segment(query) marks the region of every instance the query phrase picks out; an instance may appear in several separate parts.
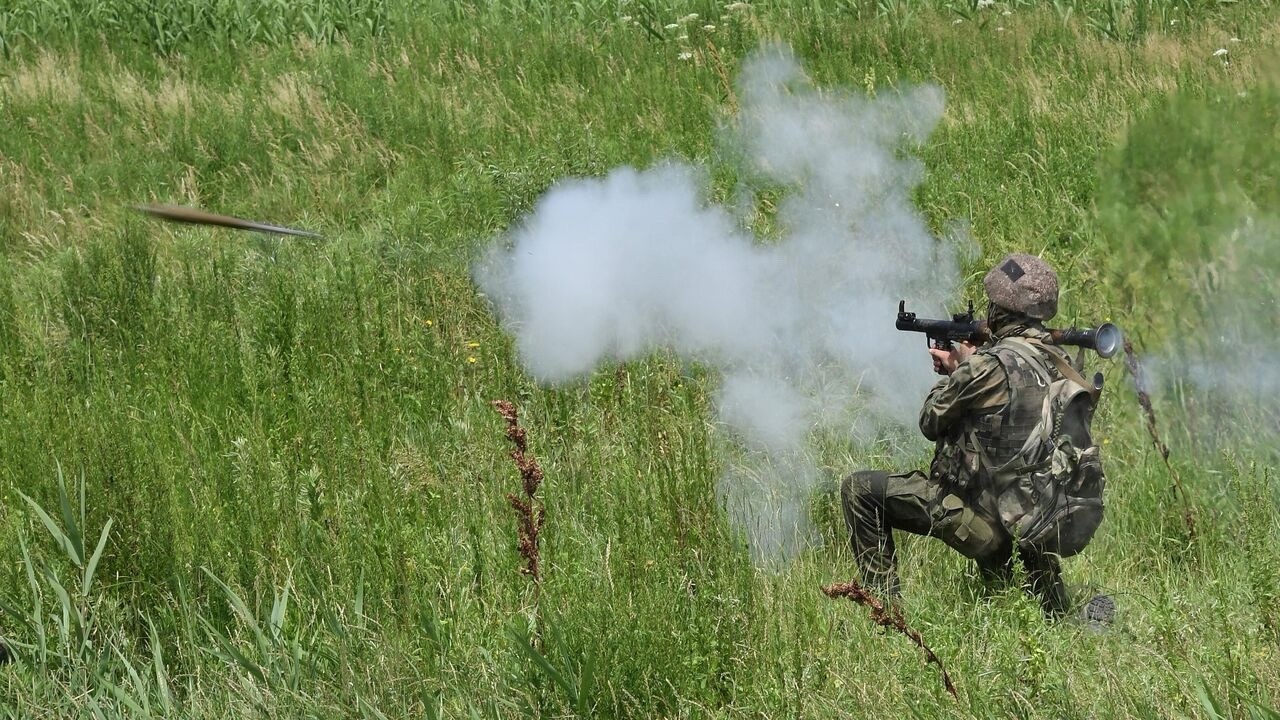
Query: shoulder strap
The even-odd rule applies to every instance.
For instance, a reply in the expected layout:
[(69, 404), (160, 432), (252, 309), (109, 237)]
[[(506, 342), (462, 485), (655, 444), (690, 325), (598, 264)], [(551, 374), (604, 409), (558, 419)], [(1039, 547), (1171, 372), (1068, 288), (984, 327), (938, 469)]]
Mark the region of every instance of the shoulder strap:
[[(995, 466), (985, 448), (974, 436), (972, 441), (984, 465), (989, 468), (998, 488), (1025, 472), (1044, 466), (1048, 459), (1033, 463), (1019, 462), (1036, 443), (1037, 437), (1033, 432), (1017, 455), (1001, 466)], [(1001, 350), (1006, 350), (1020, 357), (1029, 363), (1041, 380), (1045, 389), (1049, 388), (1054, 380), (1039, 353), (1026, 339), (1017, 336), (1005, 338), (1008, 342), (1001, 342), (987, 350), (998, 357)], [(1001, 363), (1008, 369), (1006, 362), (1001, 358)]]
[(1047, 387), (1053, 380), (1044, 363), (1042, 353), (1027, 339), (1017, 336), (1005, 338), (1006, 346), (1024, 359), (1028, 361), (1045, 382)]
[(1094, 384), (1087, 381), (1079, 372), (1056, 353), (1045, 347), (1043, 343), (1037, 340), (1026, 340), (1021, 340), (1028, 345), (1038, 345), (1044, 355), (1048, 355), (1062, 376), (1080, 385), (1091, 397), (1095, 405), (1101, 392)]

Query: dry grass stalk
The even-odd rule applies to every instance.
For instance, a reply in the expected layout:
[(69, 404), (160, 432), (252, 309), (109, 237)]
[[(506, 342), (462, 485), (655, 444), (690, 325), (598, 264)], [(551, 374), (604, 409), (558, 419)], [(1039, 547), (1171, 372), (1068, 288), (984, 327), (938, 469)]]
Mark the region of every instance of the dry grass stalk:
[(543, 473), (535, 457), (528, 453), (526, 429), (519, 425), (516, 406), (509, 401), (499, 400), (491, 403), (507, 423), (506, 435), (515, 447), (511, 454), (522, 479), (523, 498), (509, 492), (506, 496), (509, 503), (515, 509), (518, 519), (518, 550), (527, 562), (522, 572), (530, 575), (536, 583), (540, 582), (539, 534), (545, 519), (545, 509), (535, 495), (543, 480)]
[(940, 659), (926, 644), (918, 631), (908, 626), (900, 609), (896, 607), (889, 608), (855, 580), (844, 583), (836, 583), (822, 588), (823, 593), (832, 598), (843, 597), (869, 608), (872, 621), (887, 629), (893, 629), (909, 638), (924, 652), (927, 661), (938, 665), (945, 688), (953, 698), (958, 700), (957, 691), (945, 667)]
[(1126, 357), (1126, 366), (1132, 379), (1139, 403), (1145, 414), (1147, 430), (1172, 478), (1175, 492), (1183, 504), (1183, 515), (1189, 539), (1194, 540), (1196, 534), (1195, 525), (1195, 516), (1180, 479), (1180, 475), (1169, 460), (1170, 450), (1158, 433), (1156, 418), (1152, 401), (1146, 389), (1146, 380), (1132, 343), (1126, 338), (1123, 345)]

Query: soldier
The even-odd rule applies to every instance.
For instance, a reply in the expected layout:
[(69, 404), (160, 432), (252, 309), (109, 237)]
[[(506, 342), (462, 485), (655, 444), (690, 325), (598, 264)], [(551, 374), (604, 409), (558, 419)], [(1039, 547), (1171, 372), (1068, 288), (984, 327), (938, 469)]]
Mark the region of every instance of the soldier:
[[(1081, 550), (1101, 518), (1101, 467), (1093, 450), (1097, 473), (1096, 516), (1080, 537), (1059, 545), (1056, 528), (1051, 542), (1026, 542), (1027, 519), (1037, 514), (1034, 504), (1047, 494), (1021, 491), (1033, 477), (1042, 481), (1050, 463), (1042, 450), (1028, 451), (1045, 444), (1028, 439), (1039, 431), (1049, 386), (1069, 372), (1064, 351), (1051, 344), (1043, 321), (1055, 316), (1058, 299), (1058, 280), (1052, 268), (1040, 258), (1014, 253), (1002, 259), (983, 279), (989, 302), (987, 321), (992, 340), (981, 348), (960, 342), (950, 351), (930, 349), (936, 373), (946, 376), (929, 391), (918, 421), (923, 435), (937, 444), (928, 475), (920, 471), (898, 474), (876, 471), (857, 472), (844, 479), (840, 493), (852, 549), (865, 581), (896, 599), (899, 591), (892, 529), (939, 538), (966, 557), (975, 560), (985, 579), (1010, 578), (1015, 549), (1027, 572), (1029, 587), (1049, 617), (1066, 612), (1069, 600), (1061, 577), (1059, 557)], [(1037, 538), (1044, 537), (1044, 523), (1038, 521)], [(1082, 443), (1090, 446), (1085, 419)]]

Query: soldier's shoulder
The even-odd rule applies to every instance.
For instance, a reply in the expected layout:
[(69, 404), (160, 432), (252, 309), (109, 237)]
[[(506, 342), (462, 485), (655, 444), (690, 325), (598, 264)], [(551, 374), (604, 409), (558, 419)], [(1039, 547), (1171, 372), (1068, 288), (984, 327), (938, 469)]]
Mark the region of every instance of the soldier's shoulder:
[(978, 350), (972, 355), (968, 359), (970, 366), (976, 369), (992, 369), (1000, 366), (1001, 362), (1000, 355), (1010, 350), (998, 344), (988, 345)]
[(956, 372), (962, 374), (961, 376), (967, 378), (980, 378), (1002, 370), (1002, 363), (991, 347), (985, 347), (976, 351), (957, 367)]

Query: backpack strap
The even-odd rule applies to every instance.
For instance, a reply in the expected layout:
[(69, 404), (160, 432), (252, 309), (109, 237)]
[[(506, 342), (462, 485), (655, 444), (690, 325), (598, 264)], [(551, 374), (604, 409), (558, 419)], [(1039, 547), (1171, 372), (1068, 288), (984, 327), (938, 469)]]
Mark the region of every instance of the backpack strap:
[[(996, 466), (983, 446), (978, 442), (976, 436), (972, 440), (983, 464), (987, 468), (997, 487), (1001, 487), (1016, 478), (1026, 473), (1038, 470), (1046, 466), (1051, 458), (1047, 457), (1037, 463), (1018, 463), (1018, 459), (1026, 455), (1036, 443), (1038, 437), (1033, 433), (1027, 440), (1019, 454), (1002, 466)], [(1001, 342), (1004, 347), (1027, 362), (1035, 372), (1047, 390), (1055, 380), (1045, 364), (1040, 352), (1026, 339), (1015, 336), (1004, 338)]]
[(1088, 382), (1079, 372), (1056, 353), (1051, 351), (1041, 341), (1021, 339), (1027, 345), (1039, 346), (1044, 355), (1048, 355), (1062, 376), (1080, 385), (1090, 396), (1095, 405), (1098, 401), (1101, 390), (1092, 383)]
[(1007, 347), (1029, 362), (1044, 382), (1047, 388), (1054, 380), (1048, 371), (1043, 361), (1042, 354), (1048, 354), (1058, 359), (1055, 354), (1042, 352), (1044, 346), (1036, 347), (1031, 340), (1016, 336), (1004, 338), (1007, 343)]

